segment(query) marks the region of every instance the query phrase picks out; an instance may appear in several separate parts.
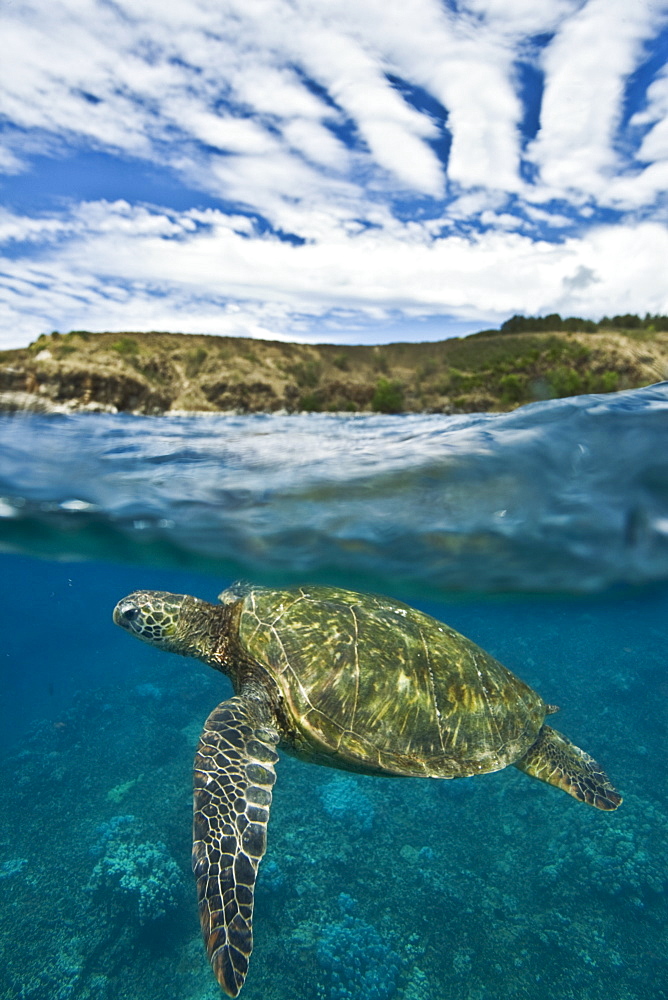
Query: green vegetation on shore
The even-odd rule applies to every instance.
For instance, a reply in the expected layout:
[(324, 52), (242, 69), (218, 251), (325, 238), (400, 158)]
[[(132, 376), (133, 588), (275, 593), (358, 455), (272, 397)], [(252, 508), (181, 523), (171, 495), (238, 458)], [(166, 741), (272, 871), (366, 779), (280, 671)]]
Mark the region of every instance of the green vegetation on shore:
[(643, 317), (633, 314), (616, 315), (611, 318), (606, 316), (597, 322), (576, 317), (563, 318), (558, 314), (550, 314), (544, 317), (527, 317), (515, 315), (501, 325), (499, 332), (506, 333), (541, 332), (584, 332), (589, 333), (608, 330), (645, 330), (651, 333), (658, 332), (668, 332), (668, 316), (647, 314)]
[(437, 342), (358, 346), (312, 345), (240, 338), (161, 333), (92, 333), (84, 331), (43, 335), (26, 348), (0, 352), (0, 409), (101, 409), (153, 414), (171, 411), (304, 412), (466, 412), (506, 410), (535, 400), (637, 387), (668, 378), (668, 316), (616, 316), (596, 323), (572, 317), (565, 319), (555, 315), (542, 318), (514, 316), (499, 329)]

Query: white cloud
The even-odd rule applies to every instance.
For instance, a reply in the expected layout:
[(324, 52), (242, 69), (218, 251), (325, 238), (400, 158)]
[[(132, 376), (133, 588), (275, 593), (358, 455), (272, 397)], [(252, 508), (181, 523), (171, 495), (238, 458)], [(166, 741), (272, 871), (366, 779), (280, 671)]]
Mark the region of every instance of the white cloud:
[(483, 18), (497, 29), (515, 34), (533, 35), (553, 31), (565, 17), (578, 10), (581, 5), (581, 0), (464, 0), (464, 9)]
[(115, 63), (119, 54), (131, 46), (132, 30), (106, 6), (89, 2), (81, 5), (55, 1), (36, 10), (25, 7), (4, 10), (0, 111), (20, 128), (41, 129), (59, 135), (75, 135), (138, 155), (148, 155), (150, 150), (143, 110), (136, 106), (132, 95), (119, 89), (121, 67)]
[(641, 61), (644, 43), (654, 35), (661, 6), (655, 0), (635, 0), (631, 5), (625, 0), (588, 0), (577, 13), (564, 22), (546, 52), (543, 60), (546, 77), (540, 120), (540, 132), (530, 152), (532, 158), (540, 168), (542, 181), (554, 193), (586, 198), (591, 195), (605, 202), (611, 177), (619, 162), (614, 144), (616, 128), (621, 118), (625, 81)]
[(283, 129), (283, 135), (289, 147), (301, 153), (305, 158), (313, 163), (328, 167), (334, 170), (343, 171), (349, 163), (349, 157), (345, 146), (334, 137), (333, 133), (319, 123), (306, 118), (296, 117), (286, 123)]
[(438, 159), (423, 139), (435, 138), (437, 133), (429, 118), (410, 107), (388, 83), (383, 70), (392, 68), (375, 53), (348, 35), (332, 30), (319, 29), (300, 36), (302, 60), (314, 77), (325, 86), (333, 99), (356, 123), (361, 136), (367, 143), (376, 163), (390, 172), (406, 187), (417, 192), (440, 196), (443, 191), (443, 175)]
[(252, 155), (271, 155), (279, 152), (280, 148), (278, 143), (267, 131), (253, 121), (205, 112), (196, 108), (189, 108), (187, 103), (183, 102), (182, 106), (170, 109), (176, 121), (186, 121), (191, 135), (202, 142), (227, 153), (246, 153)]
[(241, 104), (253, 109), (256, 113), (290, 120), (294, 118), (318, 120), (333, 113), (330, 106), (307, 89), (293, 70), (289, 68), (263, 64), (255, 65), (255, 71), (251, 72), (245, 66), (230, 74), (229, 78), (237, 99)]
[(664, 160), (668, 159), (668, 70), (664, 69), (663, 73), (649, 86), (647, 95), (648, 101), (646, 108), (632, 117), (631, 124), (638, 126), (650, 126), (642, 142), (638, 152), (638, 159), (642, 161)]
[(27, 164), (7, 145), (0, 145), (0, 174), (4, 174), (9, 175), (22, 173), (26, 170)]
[(466, 18), (461, 22), (448, 17), (442, 5), (429, 0), (415, 0), (409, 5), (396, 0), (368, 0), (363, 4), (341, 0), (339, 7), (343, 23), (368, 47), (374, 50), (381, 65), (432, 94), (448, 111), (448, 127), (453, 134), (448, 169), (448, 179), (469, 188), (481, 185), (515, 192), (522, 186), (519, 176), (519, 126), (521, 107), (514, 89), (511, 67), (516, 54), (508, 40), (490, 31), (484, 23), (477, 24)]
[[(346, 338), (340, 320), (330, 325), (329, 314), (350, 316), (349, 328), (400, 313), (410, 316), (445, 316), (496, 323), (514, 312), (539, 313), (556, 311), (586, 315), (635, 311), (668, 312), (663, 263), (668, 257), (668, 232), (656, 223), (593, 229), (586, 237), (553, 244), (511, 232), (491, 231), (470, 239), (452, 236), (433, 241), (427, 228), (412, 223), (408, 232), (376, 230), (295, 246), (272, 237), (249, 239), (250, 222), (215, 211), (172, 213), (136, 209), (122, 202), (86, 204), (74, 211), (67, 224), (42, 232), (53, 241), (35, 257), (1, 262), (5, 280), (0, 292), (0, 314), (6, 331), (3, 347), (24, 343), (46, 329), (165, 329), (320, 341)], [(36, 221), (29, 218), (5, 218), (5, 233), (19, 240), (34, 237)]]

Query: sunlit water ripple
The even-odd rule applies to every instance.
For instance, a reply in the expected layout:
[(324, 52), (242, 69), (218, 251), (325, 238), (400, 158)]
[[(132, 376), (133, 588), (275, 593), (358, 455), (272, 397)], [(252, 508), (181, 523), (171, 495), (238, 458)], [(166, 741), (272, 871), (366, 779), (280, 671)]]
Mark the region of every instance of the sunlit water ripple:
[(587, 396), (534, 404), (505, 415), (309, 416), (178, 416), (167, 419), (120, 415), (18, 416), (0, 418), (0, 546), (17, 551), (84, 558), (108, 554), (157, 563), (217, 568), (255, 578), (318, 578), (343, 573), (370, 580), (392, 577), (428, 591), (454, 587), (470, 589), (591, 590), (622, 581), (647, 582), (668, 576), (668, 382), (648, 388), (604, 396)]

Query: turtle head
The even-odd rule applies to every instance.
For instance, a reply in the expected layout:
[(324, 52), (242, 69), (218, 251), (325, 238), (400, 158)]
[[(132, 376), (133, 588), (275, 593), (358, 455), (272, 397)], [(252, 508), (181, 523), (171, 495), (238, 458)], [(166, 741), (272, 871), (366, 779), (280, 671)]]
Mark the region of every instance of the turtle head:
[(211, 616), (217, 609), (206, 602), (190, 596), (157, 591), (136, 591), (117, 603), (113, 613), (114, 622), (134, 636), (161, 649), (183, 655), (206, 658), (210, 648), (212, 627)]

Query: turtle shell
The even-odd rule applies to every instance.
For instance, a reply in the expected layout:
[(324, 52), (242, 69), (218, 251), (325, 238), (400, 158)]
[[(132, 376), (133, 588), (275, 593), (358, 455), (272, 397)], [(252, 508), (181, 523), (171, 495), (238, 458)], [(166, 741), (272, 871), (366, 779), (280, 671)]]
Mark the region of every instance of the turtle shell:
[(239, 640), (243, 654), (269, 674), (279, 689), (277, 709), (285, 748), (308, 760), (354, 771), (451, 778), (499, 770), (522, 757), (536, 739), (547, 709), (539, 695), (485, 651), (446, 625), (402, 603), (374, 595), (361, 594), (340, 589), (314, 586), (280, 590), (249, 588), (244, 597), (238, 590), (234, 596), (240, 601)]

